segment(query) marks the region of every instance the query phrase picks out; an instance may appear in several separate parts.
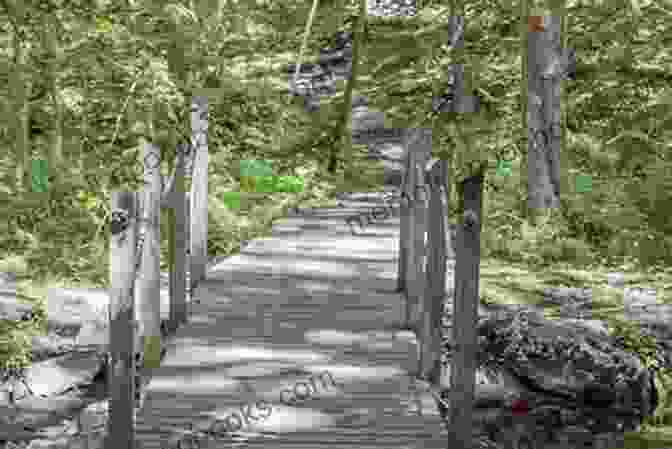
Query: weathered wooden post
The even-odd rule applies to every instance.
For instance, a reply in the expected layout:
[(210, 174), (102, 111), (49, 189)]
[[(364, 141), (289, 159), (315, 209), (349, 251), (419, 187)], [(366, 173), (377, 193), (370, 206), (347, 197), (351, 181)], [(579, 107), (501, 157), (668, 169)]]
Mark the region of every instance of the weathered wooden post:
[(187, 231), (185, 188), (185, 171), (189, 155), (190, 146), (186, 144), (178, 144), (173, 177), (165, 188), (161, 202), (162, 207), (168, 209), (170, 229), (169, 236), (170, 281), (169, 285), (170, 297), (170, 303), (168, 331), (172, 333), (182, 323), (186, 321), (186, 291), (187, 287), (186, 276), (186, 258), (188, 244)]
[(427, 197), (424, 172), (425, 165), (431, 154), (431, 129), (413, 129), (408, 132), (405, 139), (405, 147), (408, 154), (408, 181), (406, 187), (411, 193), (407, 221), (409, 240), (407, 246), (405, 283), (406, 281), (406, 302), (405, 323), (408, 327), (417, 331), (419, 321), (418, 316), (418, 310), (424, 294), (425, 284), (425, 266), (424, 262), (425, 252)]
[(135, 261), (137, 226), (136, 218), (138, 204), (135, 195), (131, 192), (112, 192), (111, 207), (112, 212), (110, 254), (110, 280), (109, 333), (109, 345), (110, 356), (108, 368), (108, 377), (110, 396), (108, 429), (105, 445), (106, 449), (134, 448), (134, 389), (135, 367), (134, 358), (135, 346), (134, 295)]
[(198, 281), (204, 278), (207, 263), (208, 219), (208, 145), (207, 137), (208, 129), (208, 98), (204, 96), (194, 96), (192, 99), (191, 114), (192, 138), (192, 148), (196, 151), (191, 179), (190, 218), (191, 229), (190, 234), (190, 292), (194, 289)]
[(142, 194), (143, 200), (142, 221), (145, 232), (140, 268), (136, 282), (135, 312), (139, 325), (138, 333), (141, 338), (142, 352), (145, 359), (156, 365), (156, 361), (160, 352), (161, 332), (160, 301), (160, 209), (162, 190), (162, 182), (160, 170), (161, 155), (159, 147), (149, 142), (144, 142), (143, 153), (145, 188)]
[(468, 447), (464, 443), (472, 441), (473, 407), (478, 348), (477, 332), (479, 293), (480, 245), (480, 234), (482, 222), (482, 197), (484, 168), (482, 165), (479, 172), (463, 181), (460, 190), (462, 195), (463, 213), (462, 222), (458, 229), (453, 324), (453, 333), (455, 348), (452, 358), (450, 378), (449, 443), (448, 448)]
[(408, 166), (409, 164), (409, 153), (404, 149), (404, 160), (402, 172), (401, 195), (401, 200), (399, 206), (400, 234), (399, 243), (399, 249), (397, 283), (397, 292), (401, 293), (405, 292), (407, 287), (406, 270), (408, 254), (409, 234), (409, 214), (411, 199), (411, 193), (408, 188), (409, 182)]
[(444, 160), (432, 159), (428, 164), (427, 176), (430, 193), (428, 209), (427, 268), (426, 279), (426, 287), (423, 301), (421, 334), (418, 339), (420, 344), (419, 377), (433, 385), (438, 385), (441, 365), (441, 316), (445, 294), (446, 270), (446, 250), (447, 240), (445, 222), (447, 210), (443, 200), (446, 191), (447, 169), (448, 162)]
[(186, 322), (187, 318), (186, 291), (187, 286), (186, 273), (187, 250), (188, 244), (187, 230), (188, 226), (185, 193), (185, 171), (188, 145), (184, 144), (178, 147), (175, 171), (175, 189), (171, 201), (175, 224), (175, 240), (172, 242), (175, 268), (170, 277), (170, 312), (171, 329), (176, 329), (179, 324)]

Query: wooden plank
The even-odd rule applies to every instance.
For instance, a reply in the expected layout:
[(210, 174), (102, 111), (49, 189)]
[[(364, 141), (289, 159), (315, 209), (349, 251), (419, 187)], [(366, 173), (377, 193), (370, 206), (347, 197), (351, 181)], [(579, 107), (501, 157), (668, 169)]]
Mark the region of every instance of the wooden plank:
[(104, 448), (110, 449), (125, 448), (132, 449), (134, 445), (134, 366), (133, 362), (135, 329), (133, 292), (135, 269), (128, 269), (135, 266), (135, 258), (137, 227), (136, 223), (132, 218), (137, 214), (137, 202), (134, 194), (130, 192), (112, 192), (111, 207), (114, 219), (119, 216), (125, 219), (112, 221), (110, 249), (110, 344), (110, 358), (108, 379), (110, 395), (109, 404), (109, 426)]
[(450, 396), (451, 394), (448, 447), (464, 447), (464, 441), (470, 441), (472, 429), (472, 421), (478, 346), (477, 335), (480, 256), (480, 238), (482, 215), (483, 171), (464, 180), (461, 184), (464, 212), (462, 222), (458, 229), (457, 249), (458, 249), (455, 272), (455, 284), (453, 330), (455, 349), (451, 363)]
[(143, 347), (142, 352), (148, 360), (155, 359), (156, 354), (145, 354), (145, 347), (149, 346), (156, 348), (154, 340), (161, 337), (160, 298), (160, 203), (162, 192), (162, 183), (160, 169), (160, 148), (152, 143), (145, 142), (143, 149), (145, 165), (144, 177), (146, 186), (142, 194), (143, 198), (142, 223), (145, 230), (145, 237), (142, 250), (141, 263), (136, 281), (135, 310), (139, 326), (138, 334), (141, 338)]
[(193, 96), (192, 101), (191, 119), (192, 133), (192, 148), (196, 151), (191, 180), (191, 187), (190, 238), (190, 290), (193, 290), (197, 282), (204, 278), (207, 262), (208, 220), (208, 144), (207, 140), (208, 122), (208, 98), (204, 96)]

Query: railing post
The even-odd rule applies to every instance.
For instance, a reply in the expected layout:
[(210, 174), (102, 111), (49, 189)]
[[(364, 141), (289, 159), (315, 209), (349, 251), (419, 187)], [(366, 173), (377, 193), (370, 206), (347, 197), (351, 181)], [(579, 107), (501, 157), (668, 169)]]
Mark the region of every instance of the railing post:
[(441, 188), (447, 184), (447, 160), (434, 160), (427, 174), (430, 187), (430, 196), (428, 210), (427, 268), (426, 287), (422, 312), (421, 335), (417, 336), (420, 344), (420, 356), (418, 373), (422, 379), (437, 387), (440, 373), (441, 337), (441, 317), (445, 295), (446, 269), (446, 237), (445, 218), (447, 211), (443, 199), (446, 190)]
[(408, 254), (409, 234), (409, 214), (412, 190), (409, 187), (409, 153), (405, 147), (404, 152), (404, 162), (402, 170), (401, 199), (399, 207), (400, 233), (398, 249), (399, 247), (397, 286), (397, 292), (405, 294), (407, 287), (406, 270)]
[(408, 234), (409, 241), (407, 246), (406, 269), (406, 307), (405, 324), (417, 330), (418, 318), (418, 309), (421, 305), (421, 299), (424, 293), (425, 279), (425, 269), (424, 264), (426, 229), (426, 186), (424, 180), (424, 167), (431, 153), (431, 129), (413, 129), (406, 135), (405, 146), (409, 156), (407, 188), (412, 192), (409, 196), (412, 198), (409, 205)]
[[(162, 191), (160, 167), (160, 147), (145, 141), (143, 151), (145, 188), (143, 192), (143, 202), (142, 219), (145, 231), (139, 275), (136, 281), (136, 315), (139, 325), (139, 335), (142, 339), (142, 352), (144, 356), (149, 356), (146, 360), (155, 366), (160, 352), (161, 325), (160, 304), (160, 204)], [(151, 348), (151, 354), (146, 352)]]
[(134, 302), (133, 295), (135, 272), (135, 260), (137, 225), (135, 218), (138, 206), (136, 196), (131, 192), (112, 192), (111, 207), (112, 212), (110, 254), (110, 266), (109, 347), (110, 357), (108, 367), (108, 383), (110, 392), (108, 429), (105, 445), (105, 449), (134, 448), (134, 391), (135, 365), (134, 361), (135, 343)]
[(463, 211), (462, 223), (458, 226), (457, 255), (455, 273), (455, 285), (453, 321), (453, 340), (455, 345), (450, 374), (451, 397), (449, 415), (449, 424), (448, 447), (458, 447), (471, 440), (475, 385), (475, 374), (477, 365), (478, 343), (477, 337), (480, 254), (480, 236), (482, 225), (483, 166), (481, 171), (463, 181), (460, 189), (462, 197)]
[(187, 250), (188, 242), (187, 231), (188, 227), (184, 177), (185, 165), (185, 150), (188, 145), (180, 145), (178, 149), (175, 168), (175, 188), (171, 203), (175, 225), (174, 232), (175, 240), (171, 242), (174, 259), (174, 268), (170, 275), (170, 323), (171, 331), (175, 329), (182, 323), (186, 322), (187, 309), (186, 304), (186, 290)]
[(194, 96), (192, 99), (191, 114), (192, 138), (192, 148), (196, 151), (193, 168), (191, 187), (190, 240), (190, 291), (193, 291), (197, 283), (204, 278), (207, 262), (208, 222), (208, 144), (207, 140), (208, 124), (208, 99), (204, 96)]

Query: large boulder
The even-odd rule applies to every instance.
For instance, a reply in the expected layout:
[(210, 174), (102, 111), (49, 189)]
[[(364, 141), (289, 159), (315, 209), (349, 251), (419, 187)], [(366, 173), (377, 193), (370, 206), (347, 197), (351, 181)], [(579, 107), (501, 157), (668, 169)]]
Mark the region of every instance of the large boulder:
[(492, 363), (512, 373), (533, 391), (561, 399), (580, 408), (608, 410), (612, 413), (624, 413), (641, 417), (651, 415), (657, 404), (657, 394), (651, 373), (636, 356), (619, 348), (616, 341), (600, 330), (583, 324), (578, 320), (551, 320), (544, 318), (543, 314), (530, 310), (512, 310), (500, 309), (479, 322), (479, 337), (482, 360)]
[(63, 337), (75, 337), (77, 345), (85, 346), (98, 344), (102, 346), (106, 344), (108, 317), (109, 293), (106, 289), (84, 288), (50, 288), (47, 294), (47, 327), (49, 331)]
[(18, 285), (17, 281), (17, 277), (14, 273), (6, 272), (0, 272), (0, 320), (18, 321), (29, 320), (33, 317), (33, 305), (25, 301), (29, 299), (19, 294), (17, 290)]

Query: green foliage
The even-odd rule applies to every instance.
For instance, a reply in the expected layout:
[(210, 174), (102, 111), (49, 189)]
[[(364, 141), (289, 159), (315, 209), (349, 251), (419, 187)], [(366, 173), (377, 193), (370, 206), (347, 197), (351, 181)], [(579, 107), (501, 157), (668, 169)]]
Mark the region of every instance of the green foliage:
[(624, 349), (637, 355), (641, 361), (647, 368), (658, 369), (659, 365), (656, 355), (656, 338), (652, 336), (646, 335), (641, 332), (638, 324), (616, 317), (609, 317), (609, 324), (610, 333), (617, 338), (620, 346)]
[(25, 321), (0, 321), (0, 374), (5, 370), (17, 370), (21, 371), (29, 366), (31, 362), (32, 337), (45, 333), (47, 318), (45, 301), (41, 298), (37, 298), (32, 301), (33, 305), (33, 316), (31, 320)]
[(672, 371), (666, 369), (662, 369), (657, 372), (655, 381), (659, 396), (659, 404), (653, 416), (645, 419), (644, 426), (649, 428), (657, 426), (672, 426)]

